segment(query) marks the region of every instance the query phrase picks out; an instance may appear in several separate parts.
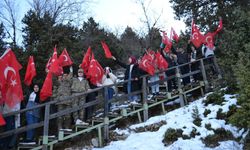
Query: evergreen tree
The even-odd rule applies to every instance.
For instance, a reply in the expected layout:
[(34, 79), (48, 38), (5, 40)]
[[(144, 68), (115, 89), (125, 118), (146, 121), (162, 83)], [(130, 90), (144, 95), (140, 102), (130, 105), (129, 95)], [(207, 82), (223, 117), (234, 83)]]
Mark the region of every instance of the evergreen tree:
[(216, 22), (217, 22), (219, 17), (221, 16), (223, 20), (223, 32), (216, 39), (216, 46), (217, 48), (215, 52), (219, 60), (219, 64), (222, 68), (225, 78), (228, 84), (232, 85), (236, 85), (239, 89), (239, 103), (241, 107), (231, 118), (231, 122), (239, 126), (244, 127), (250, 127), (249, 117), (250, 115), (249, 109), (250, 107), (250, 97), (249, 93), (250, 89), (249, 85), (250, 85), (249, 79), (250, 71), (249, 62), (250, 54), (250, 37), (249, 39), (250, 32), (249, 28), (250, 20), (249, 2), (247, 1), (228, 0), (224, 1), (217, 0), (215, 1), (207, 0), (209, 1), (190, 1), (170, 0), (173, 6), (177, 19), (184, 19), (187, 26), (191, 27), (191, 19), (194, 19), (196, 24), (200, 25), (203, 31), (214, 31), (217, 26)]
[(4, 28), (2, 22), (0, 25), (0, 57), (2, 55), (5, 50), (5, 41), (4, 43), (5, 35)]
[(130, 55), (139, 56), (143, 53), (141, 42), (141, 40), (137, 34), (136, 33), (131, 27), (127, 26), (123, 33), (121, 35), (121, 39), (120, 37), (121, 42), (121, 46), (123, 50), (123, 51), (127, 52), (125, 54), (126, 57), (122, 56), (122, 58), (120, 58), (124, 61), (126, 61), (126, 60)]

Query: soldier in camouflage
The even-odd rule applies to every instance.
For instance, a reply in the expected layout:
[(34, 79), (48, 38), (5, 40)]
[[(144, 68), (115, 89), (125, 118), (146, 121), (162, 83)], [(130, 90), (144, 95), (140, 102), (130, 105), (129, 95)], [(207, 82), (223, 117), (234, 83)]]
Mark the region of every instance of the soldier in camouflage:
[[(73, 82), (71, 88), (72, 94), (78, 94), (84, 92), (85, 92), (90, 89), (88, 82), (83, 76), (83, 69), (79, 68), (81, 69), (78, 69), (78, 76), (77, 78), (73, 78)], [(85, 108), (84, 108), (79, 111), (74, 112), (73, 114), (74, 122), (77, 124), (86, 124), (82, 121), (86, 118), (84, 118)], [(73, 102), (73, 107), (82, 105), (87, 101), (85, 100), (86, 96), (84, 94), (83, 96), (77, 97)]]
[[(72, 108), (72, 101), (70, 99), (66, 100), (64, 100), (66, 97), (71, 96), (71, 88), (72, 82), (73, 70), (71, 66), (70, 71), (70, 72), (68, 75), (65, 71), (61, 79), (59, 77), (58, 84), (57, 92), (56, 96), (59, 101), (57, 104), (57, 108), (58, 112), (64, 110)], [(63, 128), (65, 129), (69, 129), (71, 125), (71, 118), (70, 114), (66, 114), (66, 115), (59, 117), (58, 118), (58, 128), (59, 130)]]

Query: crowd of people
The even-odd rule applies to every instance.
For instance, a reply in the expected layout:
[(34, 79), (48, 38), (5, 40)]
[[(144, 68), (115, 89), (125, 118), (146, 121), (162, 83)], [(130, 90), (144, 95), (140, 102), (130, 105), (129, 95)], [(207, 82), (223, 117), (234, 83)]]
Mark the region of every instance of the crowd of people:
[[(77, 71), (77, 75), (73, 77), (73, 68), (71, 67), (64, 70), (63, 75), (58, 76), (53, 87), (53, 94), (52, 99), (60, 100), (56, 104), (57, 112), (81, 105), (87, 102), (96, 100), (98, 92), (92, 92), (84, 96), (78, 97), (73, 100), (66, 100), (68, 96), (77, 95), (80, 93), (88, 91), (97, 87), (105, 86), (114, 84), (117, 82), (117, 78), (110, 67), (104, 67), (104, 74), (101, 82), (96, 85), (93, 84), (85, 77), (83, 69), (79, 67)], [(195, 61), (203, 57), (209, 57), (214, 55), (214, 49), (209, 48), (204, 45), (197, 49), (189, 40), (186, 51), (184, 48), (173, 48), (169, 51), (164, 50), (164, 45), (159, 48), (161, 54), (168, 64), (168, 68), (163, 75), (165, 78), (170, 78), (167, 82), (168, 93), (177, 89), (176, 80), (176, 70), (171, 68), (175, 66), (185, 64), (192, 61), (191, 65), (184, 65), (180, 67), (180, 74), (186, 74), (192, 71), (199, 70), (200, 64)], [(123, 92), (128, 93), (128, 102), (141, 101), (140, 95), (130, 93), (140, 90), (142, 85), (141, 75), (148, 74), (139, 67), (137, 57), (130, 56), (127, 63), (123, 63), (113, 56), (112, 58), (117, 64), (126, 69), (124, 75), (125, 75), (124, 80), (129, 82), (124, 82), (123, 87)], [(91, 118), (94, 112), (94, 107), (91, 106), (72, 113), (73, 114), (67, 114), (57, 118), (57, 122), (58, 130), (71, 129), (72, 123), (77, 124), (88, 125), (87, 120)], [(26, 108), (30, 108), (40, 104), (39, 96), (40, 88), (38, 84), (34, 84), (32, 89), (25, 99)], [(25, 116), (27, 125), (38, 123), (42, 115), (40, 109), (33, 109), (26, 112)], [(0, 139), (0, 147), (7, 149), (15, 145), (16, 135), (14, 136)], [(5, 131), (14, 129), (20, 126), (15, 124), (18, 117), (16, 116), (10, 116), (5, 118), (6, 122)], [(27, 131), (25, 142), (34, 142), (35, 138), (35, 128)], [(108, 87), (107, 99), (112, 99), (118, 89), (114, 86)], [(159, 83), (151, 85), (151, 93), (154, 95), (159, 95), (160, 90)], [(162, 74), (154, 74), (148, 79), (151, 83), (159, 81)], [(183, 86), (188, 86), (191, 82), (190, 75), (182, 79)], [(202, 80), (201, 72), (193, 75), (193, 80), (194, 82)], [(5, 106), (0, 110), (4, 114), (10, 112), (10, 109)], [(110, 111), (110, 104), (109, 109)]]

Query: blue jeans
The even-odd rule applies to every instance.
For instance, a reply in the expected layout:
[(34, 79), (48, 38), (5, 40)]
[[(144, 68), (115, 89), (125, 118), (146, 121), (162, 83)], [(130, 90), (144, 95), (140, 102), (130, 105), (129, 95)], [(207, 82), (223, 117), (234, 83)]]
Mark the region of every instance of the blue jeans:
[[(108, 93), (107, 97), (108, 95), (107, 99), (109, 100), (113, 98), (114, 90), (113, 88), (108, 88)], [(108, 111), (110, 111), (111, 103), (109, 103), (108, 106)]]
[[(27, 125), (32, 125), (30, 124), (38, 123), (39, 119), (38, 117), (35, 117), (32, 113), (28, 112), (26, 112), (26, 117)], [(33, 140), (34, 138), (35, 133), (35, 129), (31, 129), (27, 131), (26, 135), (26, 139), (29, 140)]]
[(157, 75), (153, 75), (155, 76), (150, 77), (150, 82), (156, 85), (152, 85), (151, 87), (152, 93), (153, 94), (159, 93), (159, 83), (156, 84), (154, 83), (158, 81), (159, 81), (159, 76)]

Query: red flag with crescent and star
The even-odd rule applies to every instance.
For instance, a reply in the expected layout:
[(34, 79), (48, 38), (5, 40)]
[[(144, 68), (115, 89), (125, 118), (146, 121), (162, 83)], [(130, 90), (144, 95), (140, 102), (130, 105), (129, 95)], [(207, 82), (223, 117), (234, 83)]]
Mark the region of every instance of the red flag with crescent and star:
[(65, 47), (63, 51), (61, 54), (58, 59), (59, 61), (59, 65), (63, 67), (66, 66), (71, 66), (73, 63), (69, 56), (68, 52), (67, 51)]
[(202, 45), (203, 39), (204, 38), (202, 34), (201, 34), (199, 29), (194, 22), (193, 20), (192, 23), (192, 30), (191, 35), (192, 33), (191, 37), (191, 41), (194, 45), (197, 49), (198, 48)]
[(168, 37), (165, 31), (163, 31), (162, 39), (162, 43), (166, 44), (165, 45), (165, 48), (164, 49), (167, 53), (170, 52), (170, 51), (172, 47), (172, 43), (170, 39)]
[(49, 71), (53, 74), (57, 76), (62, 75), (63, 74), (63, 70), (62, 66), (60, 66), (57, 56), (57, 50), (55, 46), (54, 49), (53, 55), (51, 61), (51, 63)]
[(87, 76), (90, 80), (91, 83), (95, 85), (98, 85), (96, 84), (101, 83), (103, 75), (104, 75), (104, 71), (102, 67), (96, 59), (94, 59), (94, 55), (92, 53), (92, 57), (89, 65)]
[(151, 75), (154, 75), (155, 71), (154, 60), (153, 61), (152, 56), (149, 55), (151, 54), (146, 53), (141, 59), (141, 61), (139, 63), (139, 68), (140, 68), (145, 71)]
[(173, 28), (171, 26), (171, 32), (170, 39), (172, 39), (176, 41), (177, 43), (179, 41), (179, 37)]
[(45, 66), (46, 70), (46, 72), (48, 72), (50, 68), (51, 64), (51, 59), (52, 61), (51, 57), (50, 57), (46, 64), (46, 68)]
[(112, 58), (112, 55), (108, 46), (104, 41), (101, 41), (102, 47), (103, 47), (106, 58)]
[(157, 62), (156, 60), (158, 68), (158, 69), (162, 70), (166, 70), (168, 67), (168, 63), (167, 62), (163, 57), (159, 51), (155, 54), (155, 55)]
[(44, 82), (40, 92), (40, 99), (41, 101), (45, 101), (46, 99), (52, 96), (52, 73), (49, 71)]
[(216, 31), (215, 30), (215, 34), (216, 34), (222, 30), (223, 26), (222, 18), (220, 18), (219, 23), (219, 24)]
[(23, 94), (21, 82), (20, 78), (19, 71), (22, 67), (16, 58), (15, 54), (14, 53), (11, 49), (9, 49), (5, 51), (5, 52), (0, 58), (0, 75), (1, 87), (1, 91), (2, 97), (1, 102), (6, 104), (11, 108), (13, 108), (16, 104), (20, 103), (23, 99)]
[(25, 76), (24, 83), (29, 86), (31, 85), (33, 79), (36, 75), (36, 70), (33, 56), (30, 56), (29, 58), (27, 67)]
[(81, 65), (80, 65), (83, 70), (84, 70), (84, 74), (87, 74), (88, 73), (88, 69), (90, 64), (92, 52), (91, 47), (89, 46), (86, 53), (83, 58)]
[(208, 32), (208, 33), (204, 35), (203, 42), (208, 48), (213, 49), (214, 47), (214, 39), (215, 33)]

